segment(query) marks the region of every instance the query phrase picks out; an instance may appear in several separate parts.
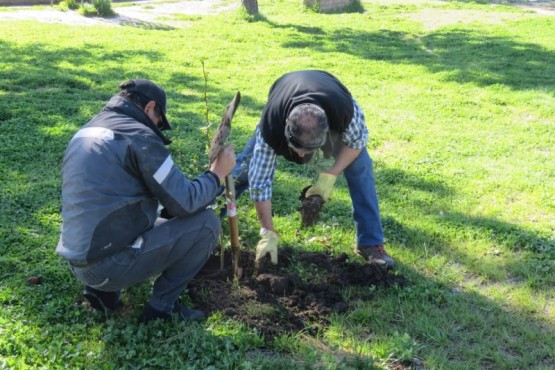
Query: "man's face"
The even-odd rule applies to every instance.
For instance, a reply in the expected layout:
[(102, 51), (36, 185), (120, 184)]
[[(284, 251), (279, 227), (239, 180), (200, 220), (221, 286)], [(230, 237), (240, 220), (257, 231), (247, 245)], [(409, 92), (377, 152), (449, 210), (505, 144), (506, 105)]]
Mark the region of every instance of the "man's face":
[(145, 108), (145, 112), (151, 120), (158, 128), (162, 128), (162, 116), (159, 112), (159, 108), (156, 106), (156, 102), (152, 101), (150, 101)]

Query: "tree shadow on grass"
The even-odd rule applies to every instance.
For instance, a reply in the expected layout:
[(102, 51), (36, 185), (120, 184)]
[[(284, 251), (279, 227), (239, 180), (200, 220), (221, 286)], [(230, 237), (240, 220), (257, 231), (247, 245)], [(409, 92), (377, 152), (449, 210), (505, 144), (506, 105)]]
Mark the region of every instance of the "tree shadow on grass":
[[(496, 219), (479, 216), (473, 216), (462, 213), (451, 206), (452, 199), (457, 196), (448, 185), (427, 179), (416, 173), (387, 168), (379, 168), (376, 175), (378, 180), (377, 186), (381, 201), (388, 203), (388, 209), (395, 209), (395, 204), (400, 204), (436, 225), (433, 229), (442, 230), (442, 233), (412, 228), (401, 224), (392, 217), (385, 215), (383, 221), (385, 234), (388, 240), (409, 248), (414, 248), (410, 242), (417, 242), (419, 249), (424, 244), (451, 258), (455, 263), (461, 263), (472, 271), (474, 266), (479, 266), (482, 273), (488, 270), (497, 272), (502, 271), (504, 275), (531, 283), (537, 289), (542, 290), (549, 281), (543, 268), (549, 267), (549, 259), (553, 258), (555, 240), (547, 235), (520, 226)], [(482, 255), (471, 255), (449, 246), (454, 235), (464, 238), (488, 241), (494, 246), (516, 252), (514, 260), (496, 263), (494, 259), (484, 259)], [(538, 278), (531, 278), (526, 271), (538, 271)], [(483, 251), (491, 257), (496, 251)]]
[(555, 65), (549, 61), (555, 59), (555, 53), (537, 44), (522, 42), (507, 37), (487, 35), (475, 29), (449, 30), (438, 30), (419, 37), (405, 32), (384, 29), (377, 31), (361, 31), (348, 28), (344, 28), (328, 31), (318, 27), (309, 27), (292, 24), (277, 24), (271, 21), (266, 22), (272, 27), (288, 29), (291, 31), (283, 47), (307, 50), (322, 53), (340, 53), (374, 61), (385, 61), (392, 64), (419, 65), (426, 67), (433, 73), (448, 72), (444, 80), (460, 83), (474, 83), (481, 86), (487, 86), (495, 84), (505, 85), (514, 89), (552, 89), (555, 84)]

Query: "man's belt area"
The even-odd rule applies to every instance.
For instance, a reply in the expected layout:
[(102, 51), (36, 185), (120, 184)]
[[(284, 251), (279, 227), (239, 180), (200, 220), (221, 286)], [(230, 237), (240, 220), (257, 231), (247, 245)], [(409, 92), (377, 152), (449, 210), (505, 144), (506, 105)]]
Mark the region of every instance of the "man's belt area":
[(144, 241), (143, 237), (140, 235), (134, 240), (132, 244), (126, 247), (116, 250), (113, 254), (106, 255), (96, 259), (93, 259), (81, 262), (72, 261), (68, 260), (69, 264), (74, 267), (83, 268), (91, 266), (99, 263), (108, 257), (112, 255), (120, 252), (126, 249), (136, 249), (134, 250), (140, 249)]

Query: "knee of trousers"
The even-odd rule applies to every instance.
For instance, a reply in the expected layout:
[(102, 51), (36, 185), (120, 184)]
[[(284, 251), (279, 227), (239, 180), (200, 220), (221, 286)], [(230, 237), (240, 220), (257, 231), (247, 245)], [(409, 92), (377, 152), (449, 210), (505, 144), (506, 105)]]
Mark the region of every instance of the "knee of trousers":
[(219, 217), (215, 213), (213, 210), (207, 209), (198, 215), (199, 219), (199, 223), (203, 223), (203, 228), (206, 232), (214, 234), (215, 238), (219, 237), (221, 230), (221, 221)]
[(206, 233), (212, 234), (215, 242), (219, 237), (222, 229), (221, 226), (221, 219), (217, 216), (213, 210), (208, 209), (199, 215), (203, 218), (204, 229)]
[(217, 244), (221, 231), (221, 222), (218, 216), (211, 210), (205, 210), (186, 220), (183, 224), (178, 226), (183, 232), (177, 241), (178, 246), (182, 244), (187, 249), (193, 247), (213, 251)]

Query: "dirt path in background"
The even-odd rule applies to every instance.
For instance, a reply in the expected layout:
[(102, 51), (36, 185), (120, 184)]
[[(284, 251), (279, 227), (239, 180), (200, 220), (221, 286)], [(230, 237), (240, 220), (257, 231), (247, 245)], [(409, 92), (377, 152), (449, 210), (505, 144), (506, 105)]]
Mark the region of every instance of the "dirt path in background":
[[(178, 17), (185, 15), (208, 15), (235, 9), (240, 6), (240, 1), (218, 0), (192, 0), (188, 1), (167, 2), (145, 1), (138, 2), (134, 5), (114, 8), (118, 14), (115, 18), (85, 17), (80, 15), (73, 11), (60, 11), (53, 8), (34, 9), (30, 7), (12, 7), (7, 11), (0, 11), (0, 20), (32, 20), (50, 23), (61, 23), (75, 25), (103, 25), (115, 27), (129, 25), (147, 28), (176, 28), (185, 27), (190, 23)], [(522, 15), (511, 13), (486, 13), (477, 11), (430, 9), (406, 15), (412, 19), (422, 22), (425, 28), (429, 30), (456, 23), (467, 23), (475, 21), (493, 22), (498, 23), (520, 17)], [(534, 1), (530, 0), (511, 4), (517, 7), (535, 12), (542, 15), (555, 16), (555, 1)], [(385, 5), (399, 3), (417, 4), (426, 1), (430, 3), (443, 3), (438, 0), (377, 0), (377, 2)]]
[(113, 7), (117, 14), (114, 18), (84, 17), (73, 11), (61, 11), (53, 8), (39, 9), (31, 7), (8, 7), (9, 11), (0, 11), (0, 20), (31, 20), (49, 23), (60, 23), (74, 25), (91, 25), (122, 26), (129, 25), (142, 26), (146, 28), (166, 27), (173, 28), (185, 27), (189, 23), (185, 20), (179, 20), (179, 15), (209, 15), (235, 9), (241, 5), (239, 1), (232, 2), (224, 0), (188, 0), (173, 2), (139, 1), (134, 5), (119, 7)]

